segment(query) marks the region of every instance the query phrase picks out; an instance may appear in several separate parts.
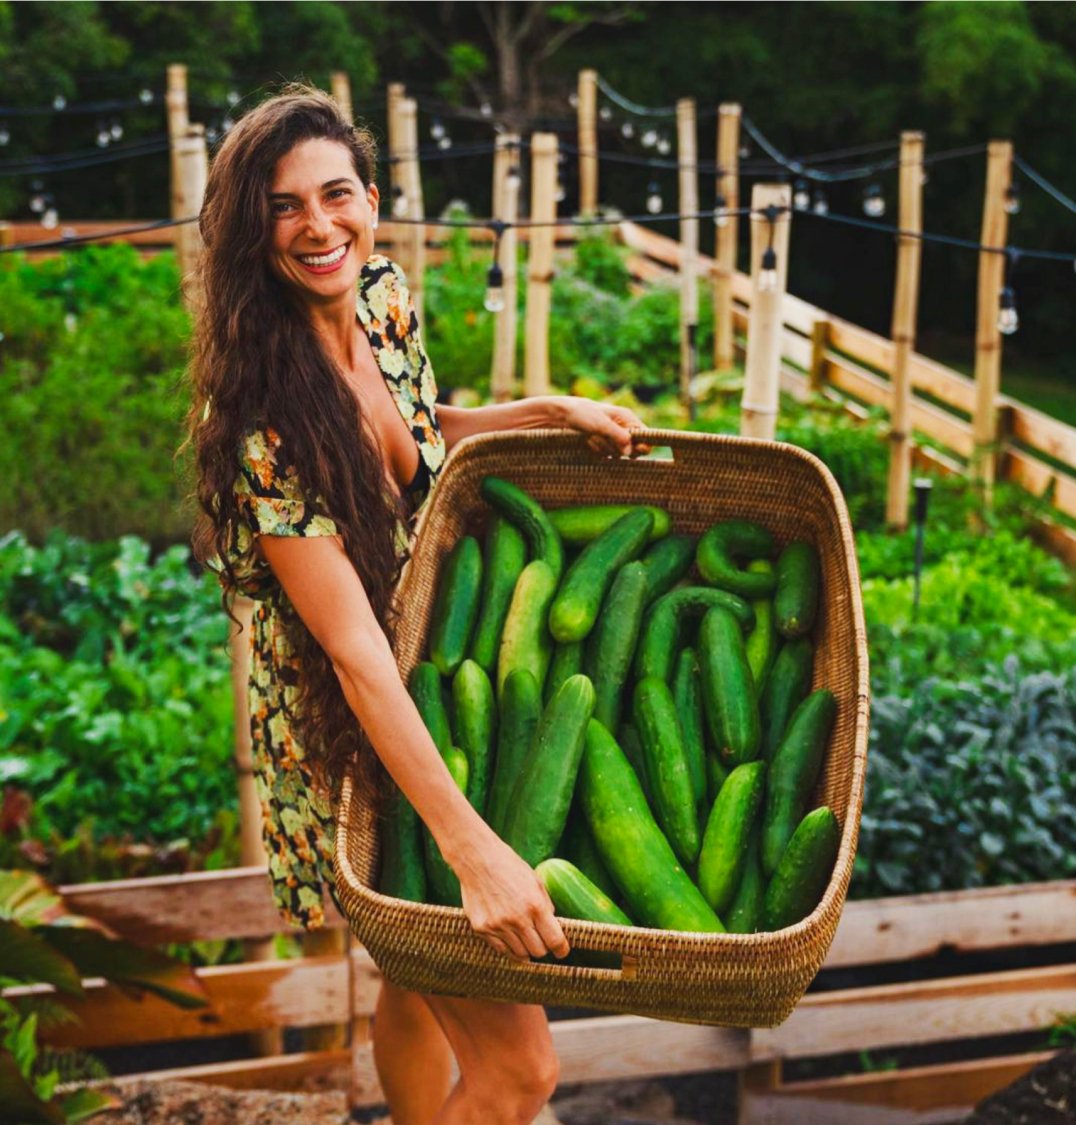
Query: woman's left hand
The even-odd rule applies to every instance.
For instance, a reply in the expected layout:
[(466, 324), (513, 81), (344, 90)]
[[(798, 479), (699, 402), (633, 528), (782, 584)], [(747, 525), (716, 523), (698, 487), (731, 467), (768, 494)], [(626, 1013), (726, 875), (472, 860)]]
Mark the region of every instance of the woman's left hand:
[(558, 396), (555, 400), (558, 410), (558, 424), (564, 428), (576, 430), (587, 435), (587, 444), (596, 453), (609, 456), (626, 457), (637, 456), (649, 452), (649, 446), (633, 442), (632, 433), (645, 428), (644, 423), (634, 412), (625, 407), (603, 403), (576, 396)]

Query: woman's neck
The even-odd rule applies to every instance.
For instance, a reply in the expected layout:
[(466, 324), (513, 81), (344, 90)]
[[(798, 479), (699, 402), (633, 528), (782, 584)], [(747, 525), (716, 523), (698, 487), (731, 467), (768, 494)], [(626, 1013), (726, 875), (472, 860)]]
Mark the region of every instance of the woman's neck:
[(356, 315), (353, 296), (348, 295), (344, 300), (324, 305), (307, 305), (306, 310), (314, 330), (328, 354), (343, 371), (351, 370), (355, 362), (358, 336)]

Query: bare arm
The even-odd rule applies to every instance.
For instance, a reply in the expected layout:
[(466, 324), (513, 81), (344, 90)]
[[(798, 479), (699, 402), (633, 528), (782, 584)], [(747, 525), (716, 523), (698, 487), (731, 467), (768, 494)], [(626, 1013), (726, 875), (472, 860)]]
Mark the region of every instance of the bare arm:
[(257, 542), (300, 617), (330, 657), (347, 700), (379, 758), (432, 833), (445, 858), (460, 879), (465, 910), (474, 929), (498, 949), (518, 957), (542, 956), (549, 950), (563, 957), (569, 949), (544, 888), (528, 865), (489, 828), (455, 785), (398, 673), (387, 638), (378, 623), (361, 582), (338, 537), (303, 538), (263, 536)]

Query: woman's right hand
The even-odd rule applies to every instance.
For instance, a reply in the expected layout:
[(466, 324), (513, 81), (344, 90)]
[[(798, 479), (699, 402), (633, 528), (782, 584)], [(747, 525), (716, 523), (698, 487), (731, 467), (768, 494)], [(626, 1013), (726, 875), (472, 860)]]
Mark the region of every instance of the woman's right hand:
[(461, 885), (463, 908), (473, 929), (497, 951), (521, 961), (543, 957), (549, 952), (562, 959), (569, 951), (569, 945), (558, 920), (548, 893), (531, 867), (490, 830), (471, 846), (455, 867)]

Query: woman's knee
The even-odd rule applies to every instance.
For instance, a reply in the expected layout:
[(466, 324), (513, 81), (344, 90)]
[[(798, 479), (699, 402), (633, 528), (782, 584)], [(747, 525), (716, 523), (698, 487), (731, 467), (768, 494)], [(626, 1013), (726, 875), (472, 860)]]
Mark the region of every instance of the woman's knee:
[[(529, 1122), (553, 1095), (559, 1080), (560, 1065), (550, 1037), (536, 1037), (502, 1043), (483, 1058), (471, 1060), (473, 1065), (461, 1068), (465, 1083), (473, 1089), (476, 1083), (481, 1087), (481, 1093), (493, 1103), (512, 1110), (520, 1122)], [(510, 1112), (505, 1117), (510, 1121), (514, 1115)]]

